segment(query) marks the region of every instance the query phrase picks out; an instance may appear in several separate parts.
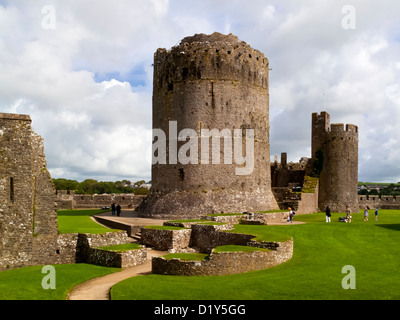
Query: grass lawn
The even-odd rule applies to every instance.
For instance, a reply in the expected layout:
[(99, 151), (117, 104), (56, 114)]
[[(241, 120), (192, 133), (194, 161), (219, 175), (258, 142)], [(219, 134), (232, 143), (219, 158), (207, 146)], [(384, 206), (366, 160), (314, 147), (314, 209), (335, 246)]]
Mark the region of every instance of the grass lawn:
[(97, 223), (93, 221), (90, 217), (97, 214), (109, 211), (110, 210), (61, 210), (57, 212), (58, 222), (58, 226), (59, 232), (63, 234), (68, 233), (86, 233), (97, 234), (109, 232), (118, 231), (104, 227)]
[[(353, 219), (351, 224), (337, 222), (339, 217), (345, 214), (333, 213), (331, 223), (325, 223), (325, 213), (309, 215), (295, 216), (295, 220), (307, 222), (306, 224), (273, 226), (262, 226), (240, 225), (235, 227), (237, 231), (256, 235), (259, 240), (282, 241), (294, 237), (294, 255), (291, 260), (279, 266), (264, 270), (235, 275), (220, 276), (186, 277), (176, 276), (152, 275), (135, 277), (119, 283), (112, 288), (111, 295), (114, 300), (132, 299), (147, 300), (190, 300), (257, 300), (292, 299), (329, 300), (400, 299), (400, 277), (398, 273), (400, 266), (400, 211), (380, 210), (378, 223), (374, 221), (373, 211), (370, 212), (370, 221), (364, 222), (362, 213), (353, 214)], [(342, 289), (342, 280), (347, 274), (342, 274), (342, 268), (347, 265), (353, 266), (356, 271), (356, 289)]]
[(42, 273), (42, 266), (25, 267), (23, 268), (0, 272), (0, 300), (65, 300), (69, 291), (75, 286), (89, 279), (115, 272), (121, 270), (117, 268), (110, 268), (86, 264), (73, 264), (69, 265), (55, 265), (55, 275), (56, 289), (50, 289), (46, 290), (42, 288), (42, 280), (49, 273)]

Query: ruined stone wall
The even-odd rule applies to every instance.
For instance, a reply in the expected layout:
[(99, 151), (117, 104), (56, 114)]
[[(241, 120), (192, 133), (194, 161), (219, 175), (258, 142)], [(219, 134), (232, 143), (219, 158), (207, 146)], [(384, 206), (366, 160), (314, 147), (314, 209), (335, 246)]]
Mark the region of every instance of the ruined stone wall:
[(32, 133), (30, 116), (24, 115), (6, 114), (0, 113), (0, 240), (0, 270), (8, 268), (15, 268), (27, 265), (32, 259), (32, 247), (34, 227), (33, 212), (33, 192), (32, 169), (32, 141), (31, 137)]
[(57, 193), (56, 204), (57, 202), (57, 209), (86, 209), (95, 208), (110, 207), (113, 202), (117, 205), (118, 203), (124, 209), (135, 209), (143, 200), (146, 196), (141, 195), (129, 194), (97, 194), (93, 195), (79, 194), (71, 193), (73, 194), (67, 194), (66, 190), (58, 190)]
[[(320, 210), (324, 210), (328, 204), (333, 212), (345, 212), (347, 204), (353, 212), (357, 212), (359, 207), (357, 191), (358, 185), (358, 127), (354, 125), (348, 124), (345, 128), (344, 124), (332, 124), (329, 128), (329, 116), (325, 111), (321, 115), (313, 114), (313, 152), (317, 150), (322, 150), (323, 160), (323, 167), (320, 174), (319, 187), (319, 206)], [(317, 156), (313, 153), (313, 160)]]
[(274, 249), (266, 251), (242, 252), (224, 252), (216, 253), (212, 252), (207, 260), (197, 261), (187, 261), (176, 259), (166, 259), (162, 257), (154, 257), (152, 261), (152, 272), (157, 274), (187, 276), (198, 276), (225, 275), (241, 273), (252, 271), (260, 270), (276, 266), (291, 259), (293, 255), (293, 240), (279, 243), (274, 243)]
[(281, 161), (282, 162), (278, 163), (277, 159), (271, 165), (271, 184), (272, 188), (276, 187), (301, 186), (303, 185), (304, 179), (306, 173), (306, 169), (308, 165), (308, 158), (303, 158), (297, 163), (292, 163), (294, 162), (287, 163), (287, 153), (281, 153)]
[(400, 210), (400, 196), (394, 197), (390, 195), (384, 195), (380, 196), (376, 195), (360, 195), (358, 196), (359, 200), (359, 209), (364, 209), (367, 205), (371, 210), (376, 208), (381, 209), (396, 210)]
[(192, 235), (191, 246), (204, 253), (210, 253), (215, 247), (225, 245), (246, 245), (254, 237), (253, 235), (236, 233), (228, 232), (222, 232), (226, 230), (233, 229), (233, 227), (228, 225), (197, 225), (192, 225)]
[(143, 247), (144, 248), (119, 252), (118, 252), (96, 248), (90, 248), (87, 263), (104, 266), (118, 268), (126, 268), (135, 266), (144, 263), (147, 259), (147, 250)]
[(170, 250), (179, 251), (179, 249), (187, 248), (190, 244), (191, 235), (192, 229), (168, 230), (153, 229), (150, 227), (141, 229), (141, 243), (148, 246), (155, 248), (157, 250), (165, 251)]
[[(211, 213), (255, 211), (276, 209), (277, 205), (270, 189), (269, 124), (268, 60), (262, 53), (239, 41), (236, 36), (215, 33), (211, 35), (197, 35), (183, 39), (180, 44), (170, 50), (158, 49), (155, 55), (154, 64), (153, 117), (153, 128), (163, 130), (166, 134), (167, 164), (153, 164), (152, 169), (152, 187), (150, 195), (138, 209), (142, 216), (155, 216), (167, 218), (184, 217), (192, 218)], [(241, 129), (244, 136), (246, 129), (255, 129), (254, 171), (248, 175), (236, 175), (236, 169), (245, 167), (236, 163), (224, 164), (224, 138), (220, 139), (221, 155), (220, 164), (212, 164), (211, 146), (207, 149), (209, 153), (209, 161), (201, 161), (201, 142), (198, 138), (198, 164), (173, 164), (174, 160), (169, 154), (168, 145), (177, 143), (178, 151), (187, 141), (176, 141), (177, 134), (184, 129), (191, 129), (198, 135), (194, 139), (201, 137), (201, 129), (230, 130), (232, 135), (234, 129)], [(168, 131), (170, 121), (177, 121), (177, 133)], [(245, 151), (245, 135), (242, 146)], [(209, 146), (214, 143), (208, 138)]]
[(55, 209), (55, 190), (50, 175), (47, 170), (42, 138), (31, 130), (31, 118), (27, 115), (8, 114), (0, 113), (0, 120), (0, 254), (0, 269), (15, 268), (33, 264), (43, 264), (51, 260), (56, 254), (56, 246), (58, 233), (57, 220)]

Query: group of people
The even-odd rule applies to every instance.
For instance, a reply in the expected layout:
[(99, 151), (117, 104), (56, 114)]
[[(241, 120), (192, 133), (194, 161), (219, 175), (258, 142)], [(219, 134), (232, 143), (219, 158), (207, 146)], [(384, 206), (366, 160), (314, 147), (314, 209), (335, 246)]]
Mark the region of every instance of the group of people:
[[(368, 213), (369, 208), (366, 206), (364, 210), (364, 221), (368, 221), (369, 215), (369, 211)], [(375, 212), (375, 221), (378, 221), (378, 210), (376, 207)]]
[(288, 207), (289, 211), (287, 218), (287, 223), (293, 223), (293, 216), (295, 215), (295, 211), (290, 207), (289, 208)]
[[(351, 213), (349, 206), (346, 206), (346, 217), (345, 222), (347, 223), (351, 223), (352, 216)], [(329, 206), (327, 206), (326, 209), (326, 223), (331, 222), (331, 212)], [(370, 209), (366, 206), (364, 212), (364, 221), (368, 221), (369, 214), (368, 210)], [(375, 221), (378, 221), (378, 210), (376, 207), (375, 212)]]
[(119, 215), (120, 217), (121, 210), (121, 206), (118, 204), (116, 207), (115, 203), (112, 203), (111, 207), (112, 211), (112, 216), (115, 216), (116, 213), (118, 217)]

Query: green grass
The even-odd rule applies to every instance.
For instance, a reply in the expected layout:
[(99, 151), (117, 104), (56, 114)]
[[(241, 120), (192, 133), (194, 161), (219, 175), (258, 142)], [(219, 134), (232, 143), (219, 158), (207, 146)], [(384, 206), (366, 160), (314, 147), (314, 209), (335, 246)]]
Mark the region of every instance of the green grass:
[(107, 210), (61, 210), (57, 212), (59, 233), (63, 234), (68, 233), (85, 233), (98, 234), (102, 233), (118, 231), (118, 230), (106, 228), (95, 222), (89, 217), (101, 213), (109, 211)]
[(135, 250), (140, 249), (142, 248), (140, 244), (136, 243), (129, 243), (125, 244), (122, 244), (109, 246), (101, 247), (97, 248), (100, 249), (110, 251), (122, 252), (131, 250)]
[(47, 273), (42, 273), (42, 266), (27, 267), (23, 268), (0, 272), (0, 300), (65, 300), (69, 291), (75, 286), (85, 281), (99, 276), (103, 276), (121, 270), (117, 268), (110, 268), (86, 264), (73, 264), (69, 265), (55, 265), (55, 275), (56, 289), (50, 289), (46, 290), (42, 288), (42, 279), (47, 276)]
[[(379, 210), (379, 221), (375, 222), (372, 213), (368, 222), (364, 222), (362, 213), (353, 214), (352, 224), (336, 222), (340, 216), (346, 216), (342, 213), (332, 213), (332, 223), (325, 223), (325, 213), (300, 216), (295, 216), (294, 220), (300, 220), (308, 223), (296, 225), (266, 226), (239, 225), (234, 228), (238, 231), (256, 235), (258, 239), (278, 241), (293, 237), (294, 241), (294, 254), (292, 259), (278, 266), (269, 269), (241, 274), (225, 276), (206, 276), (190, 277), (154, 275), (131, 278), (119, 283), (112, 288), (111, 295), (114, 300), (132, 299), (177, 300), (234, 300), (238, 299), (251, 300), (297, 299), (302, 300), (351, 300), (400, 299), (400, 277), (398, 273), (400, 266), (400, 211)], [(346, 290), (342, 288), (342, 280), (347, 275), (342, 273), (342, 268), (347, 265), (354, 266), (356, 271), (356, 290)]]

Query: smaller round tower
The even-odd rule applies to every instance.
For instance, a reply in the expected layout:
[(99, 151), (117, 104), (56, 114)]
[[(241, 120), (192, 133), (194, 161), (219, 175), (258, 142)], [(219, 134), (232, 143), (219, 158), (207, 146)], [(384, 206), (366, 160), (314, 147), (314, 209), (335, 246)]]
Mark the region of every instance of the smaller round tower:
[(319, 199), (318, 201), (320, 210), (324, 210), (328, 204), (332, 212), (345, 212), (348, 205), (352, 212), (359, 212), (358, 197), (358, 130), (357, 125), (347, 124), (345, 128), (344, 124), (334, 124), (330, 125), (330, 118), (328, 113), (322, 111), (321, 115), (313, 114), (312, 137), (313, 137), (312, 146), (312, 157), (315, 162), (318, 150), (322, 160), (322, 169), (320, 173), (319, 194)]

